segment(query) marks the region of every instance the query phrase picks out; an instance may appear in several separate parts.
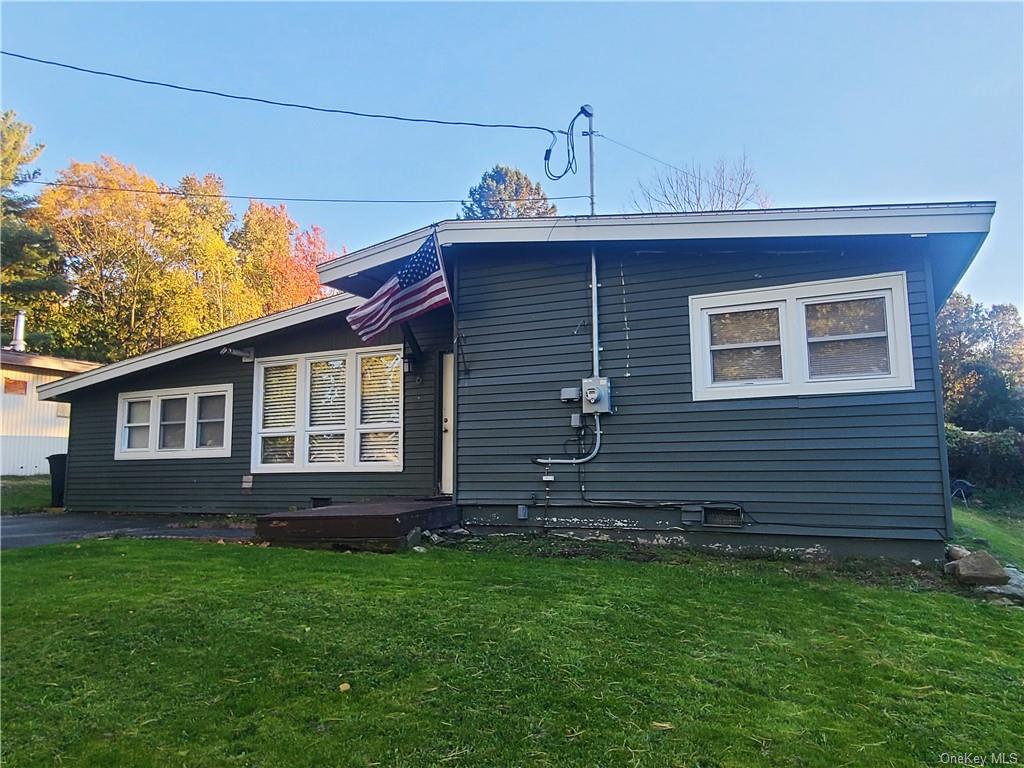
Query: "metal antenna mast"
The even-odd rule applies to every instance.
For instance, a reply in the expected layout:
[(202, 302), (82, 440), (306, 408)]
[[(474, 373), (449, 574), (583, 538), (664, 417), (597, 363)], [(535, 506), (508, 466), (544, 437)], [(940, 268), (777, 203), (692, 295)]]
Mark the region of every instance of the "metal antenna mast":
[(592, 106), (588, 104), (583, 104), (580, 109), (581, 113), (588, 119), (588, 129), (586, 133), (589, 141), (589, 185), (590, 215), (595, 216), (595, 178), (594, 139), (594, 111)]

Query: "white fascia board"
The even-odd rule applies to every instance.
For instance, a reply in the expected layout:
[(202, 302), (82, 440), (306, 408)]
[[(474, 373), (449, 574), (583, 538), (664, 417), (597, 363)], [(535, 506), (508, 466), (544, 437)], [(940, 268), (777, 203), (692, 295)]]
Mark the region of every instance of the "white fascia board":
[(39, 387), (37, 391), (40, 400), (49, 400), (83, 388), (170, 362), (195, 354), (250, 339), (254, 337), (348, 310), (362, 304), (365, 299), (347, 294), (343, 294), (314, 302), (250, 321), (210, 334), (155, 351), (104, 366)]
[[(991, 202), (967, 202), (821, 208), (766, 209), (676, 214), (635, 214), (585, 217), (547, 217), (489, 220), (448, 220), (435, 225), (440, 244), (674, 240), (829, 236), (937, 234), (974, 232), (987, 233), (996, 205)], [(321, 281), (326, 284), (412, 254), (435, 227), (425, 227), (322, 264), (318, 268)]]

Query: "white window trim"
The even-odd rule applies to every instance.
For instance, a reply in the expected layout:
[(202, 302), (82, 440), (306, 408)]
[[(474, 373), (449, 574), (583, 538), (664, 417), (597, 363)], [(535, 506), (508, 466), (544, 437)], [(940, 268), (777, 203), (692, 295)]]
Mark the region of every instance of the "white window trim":
[[(114, 456), (115, 460), (130, 460), (216, 458), (231, 457), (233, 398), (233, 384), (219, 384), (206, 386), (125, 392), (118, 395)], [(221, 395), (225, 396), (224, 443), (222, 447), (199, 447), (195, 445), (197, 432), (198, 406), (198, 396)], [(158, 448), (160, 421), (160, 400), (186, 397), (185, 448)], [(132, 449), (126, 447), (126, 432), (127, 402), (149, 400), (149, 437), (147, 447)]]
[[(826, 280), (689, 297), (690, 346), (693, 396), (694, 401), (785, 396), (912, 390), (915, 386), (906, 272), (895, 272), (858, 277)], [(842, 376), (810, 379), (805, 314), (805, 304), (885, 296), (887, 330), (889, 345), (890, 374), (878, 375)], [(709, 315), (725, 311), (740, 311), (779, 307), (783, 379), (714, 382), (712, 378)]]
[[(404, 456), (404, 371), (403, 346), (389, 345), (259, 358), (255, 359), (251, 440), (251, 472), (256, 473), (289, 473), (402, 472)], [(397, 423), (387, 424), (362, 425), (357, 422), (360, 409), (359, 358), (382, 354), (398, 354), (400, 383), (399, 418)], [(336, 358), (346, 358), (346, 408), (345, 427), (338, 429), (309, 425), (309, 374), (311, 362)], [(296, 424), (291, 428), (262, 428), (263, 393), (263, 368), (294, 363), (297, 367), (296, 404)], [(360, 433), (376, 431), (398, 431), (398, 462), (358, 462)], [(309, 434), (343, 432), (345, 436), (345, 463), (308, 463), (308, 444)], [(294, 464), (261, 464), (261, 439), (262, 435), (295, 435), (294, 453), (296, 460)]]

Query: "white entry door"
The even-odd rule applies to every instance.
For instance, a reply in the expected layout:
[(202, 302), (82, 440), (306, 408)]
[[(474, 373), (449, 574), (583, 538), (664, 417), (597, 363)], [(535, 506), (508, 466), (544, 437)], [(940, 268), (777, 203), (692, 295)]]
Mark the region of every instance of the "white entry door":
[(455, 444), (454, 419), (455, 393), (455, 367), (454, 354), (446, 352), (443, 356), (442, 375), (441, 473), (440, 480), (440, 490), (442, 494), (452, 495), (454, 487), (454, 448)]

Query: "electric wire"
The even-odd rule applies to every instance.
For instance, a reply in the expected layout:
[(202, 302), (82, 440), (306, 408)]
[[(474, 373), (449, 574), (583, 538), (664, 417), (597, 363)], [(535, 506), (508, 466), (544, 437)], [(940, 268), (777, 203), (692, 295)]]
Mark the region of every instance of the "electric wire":
[(622, 148), (660, 164), (670, 168), (695, 180), (707, 181), (697, 174), (658, 158), (650, 154), (625, 143), (612, 138), (601, 132), (595, 131), (594, 133), (595, 137), (603, 139)]
[[(169, 189), (150, 189), (86, 184), (69, 182), (30, 180), (26, 179), (17, 182), (56, 187), (63, 187), (88, 190), (141, 194), (166, 195), (184, 198), (213, 198), (286, 202), (352, 204), (458, 204), (467, 202), (467, 198), (403, 199), (355, 198), (327, 197), (307, 197), (248, 195), (191, 192)], [(488, 202), (501, 202), (506, 203), (563, 200), (588, 199), (588, 195), (571, 195), (566, 196), (508, 199), (489, 199)]]
[[(496, 122), (489, 122), (418, 117), (327, 107), (240, 94), (193, 86), (189, 86), (71, 64), (55, 60), (37, 57), (0, 49), (0, 54), (25, 61), (91, 75), (184, 92), (200, 94), (232, 100), (307, 111), (370, 119), (387, 120), (408, 123), (488, 129), (518, 130), (547, 133), (551, 139), (544, 155), (545, 174), (552, 180), (559, 180), (571, 171), (574, 175), (577, 170), (573, 130), (576, 120), (583, 113), (582, 109), (573, 117), (567, 130), (555, 129), (543, 125)], [(565, 135), (567, 156), (565, 168), (557, 173), (550, 170), (550, 157), (560, 134)]]
[(5, 50), (0, 50), (3, 55), (27, 61), (68, 70), (140, 84), (161, 87), (169, 89), (273, 106), (372, 119), (379, 119), (413, 123), (497, 129), (508, 129), (546, 132), (553, 138), (562, 131), (539, 125), (508, 123), (496, 123), (403, 116), (394, 114), (367, 112), (347, 109), (323, 107), (296, 102), (289, 102), (260, 97), (237, 94), (210, 89), (183, 85), (69, 64), (64, 62), (36, 57)]
[(575, 149), (575, 124), (579, 117), (585, 114), (581, 107), (571, 120), (564, 134), (566, 138), (566, 163), (564, 169), (557, 173), (551, 170), (550, 163), (550, 157), (558, 139), (553, 135), (551, 143), (544, 155), (544, 167), (547, 178), (553, 181), (558, 181), (570, 172), (575, 175), (577, 171), (577, 165)]

